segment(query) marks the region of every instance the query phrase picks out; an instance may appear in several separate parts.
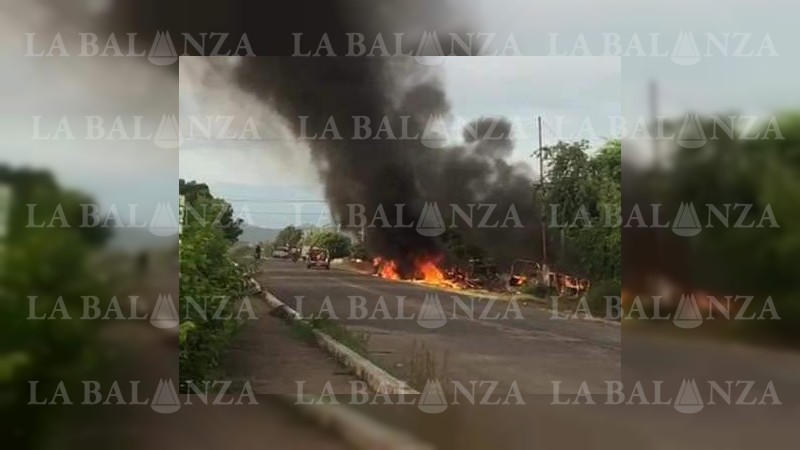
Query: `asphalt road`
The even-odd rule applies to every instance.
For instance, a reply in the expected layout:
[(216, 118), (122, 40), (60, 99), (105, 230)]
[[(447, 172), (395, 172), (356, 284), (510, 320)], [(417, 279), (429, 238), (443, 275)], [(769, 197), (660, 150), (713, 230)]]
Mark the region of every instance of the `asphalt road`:
[[(509, 313), (507, 303), (475, 301), (472, 319), (451, 301), (452, 292), (423, 285), (390, 281), (333, 267), (330, 271), (306, 269), (304, 265), (283, 260), (265, 260), (259, 280), (270, 292), (305, 315), (327, 313), (352, 330), (369, 333), (369, 357), (401, 379), (414, 380), (419, 366), (434, 363), (437, 379), (461, 381), (495, 381), (500, 391), (514, 382), (524, 394), (525, 406), (451, 405), (441, 414), (427, 414), (414, 407), (366, 405), (361, 409), (442, 448), (477, 449), (493, 448), (516, 449), (540, 448), (705, 449), (796, 448), (796, 426), (800, 411), (800, 355), (786, 349), (758, 347), (709, 339), (687, 330), (640, 326), (617, 326), (581, 320), (554, 319), (551, 313), (534, 306), (520, 306), (521, 319)], [(681, 409), (692, 401), (681, 395), (683, 381), (696, 382), (702, 410)], [(428, 316), (431, 295), (438, 295), (446, 321), (417, 320)], [(608, 381), (624, 384), (622, 398), (610, 393)], [(591, 403), (577, 390), (583, 382), (596, 403)], [(777, 398), (765, 396), (767, 384), (773, 385)], [(553, 381), (560, 382), (558, 401), (554, 394)], [(422, 344), (429, 351), (419, 355)], [(468, 296), (460, 299), (469, 304)]]
[(482, 299), (414, 283), (391, 281), (335, 267), (330, 270), (307, 269), (303, 263), (277, 259), (263, 261), (260, 282), (274, 295), (304, 315), (327, 316), (337, 320), (352, 331), (369, 334), (368, 351), (371, 359), (397, 377), (422, 387), (427, 379), (440, 379), (445, 390), (451, 382), (495, 384), (504, 393), (515, 384), (522, 394), (553, 394), (553, 380), (560, 380), (562, 392), (577, 392), (582, 383), (592, 390), (603, 389), (605, 381), (620, 380), (620, 326), (579, 320), (560, 320), (540, 307), (502, 300)]

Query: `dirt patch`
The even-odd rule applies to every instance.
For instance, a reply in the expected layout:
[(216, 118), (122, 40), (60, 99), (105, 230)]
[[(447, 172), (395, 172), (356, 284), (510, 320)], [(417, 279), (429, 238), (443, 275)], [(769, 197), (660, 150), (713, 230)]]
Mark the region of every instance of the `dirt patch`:
[(267, 306), (254, 298), (252, 303), (257, 320), (249, 320), (244, 323), (234, 339), (222, 363), (226, 376), (232, 379), (249, 381), (256, 394), (278, 394), (297, 395), (299, 385), (305, 394), (320, 395), (326, 389), (335, 393), (349, 393), (351, 389), (351, 382), (358, 380), (342, 367), (325, 351), (295, 336), (291, 326), (278, 317), (271, 315)]

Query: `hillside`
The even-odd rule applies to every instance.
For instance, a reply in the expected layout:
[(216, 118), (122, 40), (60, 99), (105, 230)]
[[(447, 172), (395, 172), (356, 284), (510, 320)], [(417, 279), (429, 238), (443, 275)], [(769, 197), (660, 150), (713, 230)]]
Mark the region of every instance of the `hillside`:
[(238, 237), (239, 241), (249, 243), (254, 243), (268, 241), (272, 241), (277, 236), (281, 229), (264, 228), (246, 225), (242, 225), (243, 233)]

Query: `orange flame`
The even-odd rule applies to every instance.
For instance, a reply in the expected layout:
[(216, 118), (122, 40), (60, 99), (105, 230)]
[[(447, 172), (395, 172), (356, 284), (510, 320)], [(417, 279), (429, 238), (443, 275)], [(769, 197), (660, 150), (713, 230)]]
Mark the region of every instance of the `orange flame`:
[[(442, 257), (425, 257), (415, 260), (414, 281), (435, 286), (457, 288), (461, 288), (460, 284), (449, 279), (445, 273), (437, 266)], [(378, 257), (373, 260), (376, 275), (387, 279), (398, 280), (402, 279), (397, 270), (396, 262)]]
[(523, 275), (514, 275), (511, 277), (510, 284), (512, 286), (521, 286), (525, 284), (528, 278), (527, 276)]
[(373, 259), (373, 264), (377, 271), (375, 274), (383, 278), (395, 280), (401, 279), (397, 271), (397, 267), (395, 262), (391, 260), (385, 260), (381, 257), (377, 257)]
[(435, 259), (418, 259), (415, 264), (416, 277), (421, 277), (420, 281), (427, 284), (447, 286), (456, 287), (454, 283), (450, 282), (445, 276), (443, 272), (437, 267)]

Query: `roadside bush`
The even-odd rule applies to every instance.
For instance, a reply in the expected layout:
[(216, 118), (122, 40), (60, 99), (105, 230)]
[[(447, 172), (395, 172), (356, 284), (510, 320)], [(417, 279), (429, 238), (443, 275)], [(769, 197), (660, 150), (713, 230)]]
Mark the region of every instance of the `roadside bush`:
[(367, 251), (365, 247), (362, 243), (355, 243), (352, 248), (351, 257), (355, 259), (365, 260), (369, 259)]
[(558, 294), (555, 288), (547, 286), (543, 284), (527, 284), (521, 291), (526, 294), (532, 295), (538, 298), (548, 299), (552, 296), (556, 296)]
[[(81, 203), (94, 203), (93, 199), (81, 193), (62, 189), (48, 172), (13, 169), (0, 165), (0, 182), (11, 187), (12, 195), (8, 218), (8, 235), (0, 243), (0, 361), (0, 428), (6, 448), (54, 448), (48, 439), (75, 416), (59, 407), (30, 407), (31, 381), (37, 381), (38, 400), (53, 393), (59, 383), (63, 383), (71, 396), (77, 395), (73, 390), (81, 380), (96, 379), (109, 362), (104, 354), (99, 332), (102, 321), (81, 320), (82, 308), (81, 296), (92, 295), (102, 299), (98, 307), (105, 308), (110, 288), (98, 278), (89, 265), (90, 256), (99, 250), (111, 235), (109, 228), (80, 227)], [(63, 212), (64, 221), (56, 218), (53, 226), (32, 227), (27, 224), (50, 224), (58, 206)], [(29, 213), (28, 204), (36, 205), (35, 209)], [(40, 319), (45, 316), (54, 320)]]
[(586, 296), (588, 306), (593, 315), (606, 317), (607, 313), (618, 314), (613, 308), (621, 308), (620, 302), (621, 292), (621, 283), (617, 280), (603, 280), (592, 285)]
[[(219, 373), (219, 358), (231, 339), (238, 325), (236, 319), (236, 304), (245, 294), (244, 269), (236, 266), (230, 258), (230, 242), (224, 229), (211, 220), (199, 220), (187, 215), (181, 240), (180, 308), (179, 357), (181, 387), (189, 380), (197, 382), (214, 379)], [(200, 197), (194, 199), (196, 210), (206, 212), (207, 216), (213, 218), (216, 209), (229, 207), (226, 203), (214, 198)]]

